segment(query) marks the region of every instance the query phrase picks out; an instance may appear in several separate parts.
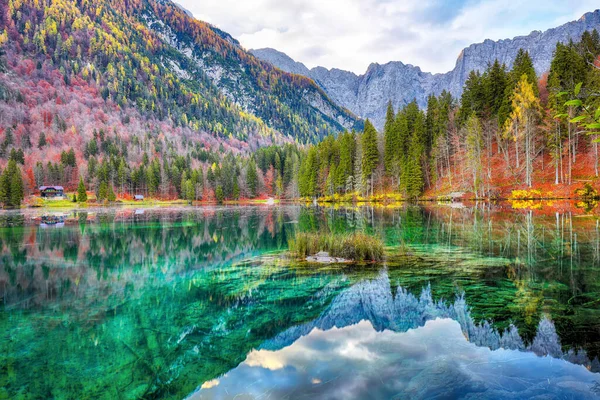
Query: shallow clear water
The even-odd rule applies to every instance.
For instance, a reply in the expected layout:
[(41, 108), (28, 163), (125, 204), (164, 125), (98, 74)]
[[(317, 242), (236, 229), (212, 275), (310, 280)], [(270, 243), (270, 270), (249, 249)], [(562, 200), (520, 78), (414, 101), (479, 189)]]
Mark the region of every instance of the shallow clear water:
[[(439, 206), (388, 208), (307, 208), (299, 206), (168, 209), (116, 209), (71, 213), (64, 227), (40, 227), (34, 214), (0, 213), (0, 398), (234, 398), (298, 398), (302, 397), (369, 398), (519, 398), (546, 395), (552, 398), (597, 398), (600, 390), (600, 227), (596, 218), (572, 216), (568, 211), (549, 215), (490, 206), (459, 209)], [(297, 231), (322, 230), (340, 231), (363, 230), (384, 238), (389, 256), (386, 262), (378, 265), (310, 265), (285, 258), (288, 238)]]

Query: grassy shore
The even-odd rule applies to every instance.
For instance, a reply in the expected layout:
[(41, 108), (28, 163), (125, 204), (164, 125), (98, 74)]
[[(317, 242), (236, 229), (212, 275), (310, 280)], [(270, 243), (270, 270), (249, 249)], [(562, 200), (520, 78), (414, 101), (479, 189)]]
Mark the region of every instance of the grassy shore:
[[(179, 199), (171, 200), (164, 200), (149, 198), (139, 201), (131, 199), (118, 199), (114, 202), (97, 202), (93, 196), (89, 196), (87, 202), (74, 202), (68, 199), (73, 198), (73, 194), (67, 194), (66, 199), (44, 199), (40, 197), (32, 197), (27, 199), (22, 206), (27, 208), (70, 209), (92, 207), (115, 206), (155, 207), (183, 206), (187, 205), (202, 206), (217, 205), (217, 201), (195, 201), (191, 203), (186, 200)], [(281, 200), (257, 199), (243, 199), (234, 201), (225, 201), (223, 205), (241, 205), (264, 204), (279, 204)]]

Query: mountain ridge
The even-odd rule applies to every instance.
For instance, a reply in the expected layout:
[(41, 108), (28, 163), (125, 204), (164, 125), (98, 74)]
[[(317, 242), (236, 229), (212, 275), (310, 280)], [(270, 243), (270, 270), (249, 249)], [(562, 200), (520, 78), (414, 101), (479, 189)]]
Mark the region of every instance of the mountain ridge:
[(584, 31), (600, 28), (600, 8), (592, 12), (585, 13), (580, 19), (543, 31), (535, 30), (529, 34), (495, 41), (490, 39), (467, 46), (458, 54), (454, 69), (444, 73), (423, 72), (420, 67), (398, 61), (390, 61), (384, 64), (371, 63), (364, 74), (358, 75), (353, 72), (334, 68), (316, 67), (309, 69), (303, 64), (294, 60), (282, 52), (270, 48), (250, 49), (249, 52), (283, 70), (288, 72), (301, 74), (314, 80), (332, 99), (358, 116), (372, 121), (379, 130), (383, 127), (387, 102), (391, 101), (396, 110), (416, 99), (421, 108), (425, 108), (428, 96), (432, 94), (439, 95), (444, 89), (457, 98), (462, 94), (462, 89), (469, 73), (474, 70), (481, 72), (496, 59), (510, 68), (519, 49), (523, 48), (530, 53), (538, 77), (548, 71), (556, 43), (571, 40), (578, 40)]

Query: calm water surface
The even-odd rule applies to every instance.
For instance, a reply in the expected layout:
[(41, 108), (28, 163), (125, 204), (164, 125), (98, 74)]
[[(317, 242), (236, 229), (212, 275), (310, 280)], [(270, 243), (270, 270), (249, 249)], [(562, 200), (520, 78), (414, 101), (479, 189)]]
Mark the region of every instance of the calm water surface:
[[(299, 206), (168, 209), (110, 209), (71, 213), (64, 227), (40, 227), (32, 213), (2, 213), (0, 217), (0, 398), (32, 399), (135, 398), (209, 399), (234, 398), (491, 398), (531, 398), (600, 399), (600, 224), (596, 217), (574, 216), (570, 212), (508, 211), (503, 206), (453, 207), (432, 205), (397, 208), (308, 208)], [(388, 261), (377, 265), (311, 265), (286, 258), (287, 241), (298, 231), (342, 231), (363, 230), (385, 239)]]

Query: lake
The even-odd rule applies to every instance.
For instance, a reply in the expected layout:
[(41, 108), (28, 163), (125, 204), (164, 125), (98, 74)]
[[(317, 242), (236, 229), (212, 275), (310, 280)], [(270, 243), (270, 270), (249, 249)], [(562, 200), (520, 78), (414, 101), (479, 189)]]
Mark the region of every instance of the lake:
[[(413, 398), (517, 399), (534, 397), (576, 399), (600, 399), (600, 219), (575, 208), (543, 205), (514, 210), (508, 205), (477, 204), (470, 206), (425, 204), (395, 207), (305, 207), (300, 205), (147, 209), (102, 209), (70, 212), (64, 226), (40, 226), (38, 211), (0, 213), (0, 398), (31, 399), (134, 398), (205, 399), (240, 398)], [(325, 231), (337, 232), (364, 231), (381, 237), (386, 243), (387, 260), (380, 264), (346, 265), (311, 265), (286, 257), (287, 241), (298, 231)]]

